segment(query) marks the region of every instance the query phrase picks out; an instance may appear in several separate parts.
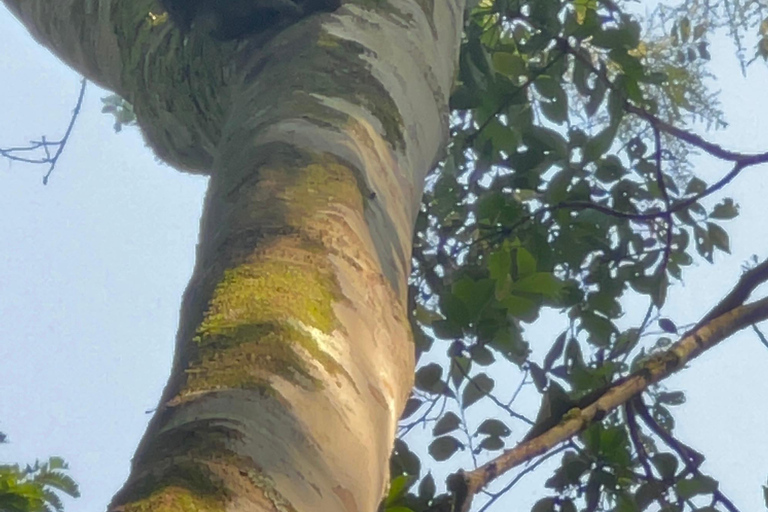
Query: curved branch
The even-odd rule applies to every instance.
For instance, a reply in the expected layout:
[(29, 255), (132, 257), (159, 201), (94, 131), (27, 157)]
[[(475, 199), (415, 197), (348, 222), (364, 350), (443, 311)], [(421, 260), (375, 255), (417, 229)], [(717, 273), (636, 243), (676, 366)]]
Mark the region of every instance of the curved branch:
[[(713, 313), (720, 313), (688, 333), (666, 351), (651, 356), (640, 369), (613, 384), (607, 391), (592, 403), (580, 409), (575, 408), (568, 412), (559, 424), (539, 436), (522, 443), (472, 471), (461, 474), (468, 491), (466, 500), (457, 510), (461, 512), (467, 512), (471, 506), (472, 497), (505, 472), (535, 457), (546, 453), (559, 444), (567, 440), (645, 390), (651, 385), (664, 379), (682, 368), (690, 361), (718, 343), (749, 325), (768, 319), (768, 297), (747, 304), (735, 306), (722, 313), (719, 305), (704, 318), (710, 318)], [(736, 288), (726, 298), (743, 294), (742, 288), (752, 289), (754, 281), (742, 278)]]

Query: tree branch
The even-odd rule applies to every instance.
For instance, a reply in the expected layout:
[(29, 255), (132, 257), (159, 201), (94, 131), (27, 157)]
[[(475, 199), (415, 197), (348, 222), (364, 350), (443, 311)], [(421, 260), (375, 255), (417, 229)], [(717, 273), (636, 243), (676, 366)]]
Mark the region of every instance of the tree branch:
[(496, 458), (472, 471), (461, 474), (467, 489), (467, 497), (456, 512), (468, 512), (473, 496), (501, 475), (513, 468), (535, 457), (546, 453), (559, 444), (567, 440), (645, 390), (651, 385), (664, 379), (682, 368), (690, 361), (718, 343), (744, 328), (768, 318), (768, 297), (743, 305), (737, 301), (745, 299), (758, 284), (768, 278), (768, 261), (744, 274), (735, 287), (701, 322), (667, 350), (651, 356), (643, 363), (641, 368), (628, 376), (617, 381), (603, 394), (592, 403), (580, 409), (575, 408), (568, 412), (560, 423), (546, 432), (506, 451)]

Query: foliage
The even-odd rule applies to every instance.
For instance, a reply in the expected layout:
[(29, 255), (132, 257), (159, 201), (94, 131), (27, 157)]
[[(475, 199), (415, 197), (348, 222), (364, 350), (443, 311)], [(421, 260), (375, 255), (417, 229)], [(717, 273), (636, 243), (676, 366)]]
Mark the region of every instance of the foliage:
[[(404, 441), (416, 425), (430, 426), (433, 438), (427, 451), (434, 461), (447, 461), (463, 452), (478, 466), (521, 440), (520, 429), (533, 427), (524, 442), (559, 424), (569, 411), (586, 406), (674, 341), (666, 335), (649, 340), (649, 328), (674, 337), (686, 331), (662, 313), (668, 290), (697, 258), (712, 262), (716, 251), (730, 251), (726, 223), (738, 215), (738, 206), (728, 197), (707, 208), (702, 202), (749, 166), (768, 160), (768, 155), (742, 155), (725, 150), (680, 127), (693, 123), (720, 128), (726, 126), (715, 97), (706, 87), (709, 33), (717, 26), (696, 2), (684, 3), (676, 10), (661, 5), (642, 26), (626, 5), (606, 0), (482, 0), (467, 20), (457, 85), (452, 96), (453, 121), (450, 154), (429, 179), (415, 242), (412, 288), (415, 332), (420, 353), (429, 352), (430, 362), (420, 366), (392, 460), (393, 485), (383, 508), (389, 512), (462, 510), (461, 471), (448, 480), (447, 491), (439, 495), (433, 474), (421, 471), (422, 459)], [(713, 479), (699, 470), (703, 456), (674, 437), (673, 407), (685, 401), (684, 393), (654, 385), (618, 413), (612, 413), (554, 451), (563, 459), (546, 485), (553, 493), (536, 504), (533, 511), (735, 510)], [(707, 153), (733, 165), (723, 179), (710, 185), (696, 176), (688, 160), (693, 151)], [(514, 403), (521, 390), (532, 385), (544, 396), (535, 422), (517, 410)], [(534, 345), (524, 328), (542, 318), (561, 331), (548, 346)], [(471, 406), (485, 400), (499, 407), (498, 416), (468, 421)], [(634, 324), (627, 322), (626, 298), (646, 297), (647, 307)], [(517, 387), (510, 385), (511, 366), (518, 368), (522, 380)], [(492, 494), (482, 511), (504, 493)], [(737, 20), (755, 26), (756, 17)]]
[(0, 465), (0, 511), (7, 512), (42, 512), (63, 511), (63, 505), (57, 491), (73, 497), (79, 497), (78, 487), (74, 480), (64, 472), (68, 467), (64, 460), (58, 457), (51, 457), (46, 463), (37, 462), (33, 465), (28, 465), (23, 468), (18, 465)]
[(124, 126), (131, 126), (136, 124), (136, 117), (132, 104), (117, 94), (113, 94), (105, 97), (101, 100), (103, 104), (102, 113), (107, 113), (112, 115), (115, 119), (113, 127), (116, 132), (120, 132)]
[[(685, 52), (680, 58), (684, 58), (691, 48), (695, 53), (701, 49), (703, 42), (706, 49), (707, 35), (714, 30), (721, 29), (727, 30), (733, 41), (737, 56), (745, 72), (747, 66), (759, 58), (768, 59), (768, 5), (758, 0), (686, 0), (677, 4), (659, 3), (650, 17), (650, 21), (666, 32), (672, 42)], [(755, 49), (751, 59), (747, 49), (750, 45)]]

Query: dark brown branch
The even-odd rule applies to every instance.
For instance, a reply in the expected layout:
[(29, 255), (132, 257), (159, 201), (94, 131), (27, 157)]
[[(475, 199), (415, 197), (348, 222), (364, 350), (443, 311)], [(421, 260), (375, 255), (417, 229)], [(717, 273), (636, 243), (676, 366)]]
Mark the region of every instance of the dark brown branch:
[(647, 121), (653, 126), (663, 132), (702, 150), (709, 154), (722, 160), (740, 163), (744, 166), (754, 165), (760, 163), (764, 163), (768, 161), (768, 153), (753, 154), (749, 155), (725, 149), (718, 145), (707, 141), (701, 137), (695, 134), (676, 127), (662, 120), (643, 109), (625, 101), (624, 106), (625, 110), (638, 116)]
[(711, 320), (744, 303), (744, 302), (758, 286), (768, 281), (768, 259), (755, 267), (743, 273), (733, 290), (729, 293), (704, 317), (690, 330), (695, 331)]
[(653, 418), (648, 410), (646, 405), (640, 396), (637, 396), (630, 402), (648, 427), (665, 443), (677, 453), (684, 462), (688, 470), (692, 472), (696, 472), (705, 459), (702, 454), (675, 438), (666, 430)]

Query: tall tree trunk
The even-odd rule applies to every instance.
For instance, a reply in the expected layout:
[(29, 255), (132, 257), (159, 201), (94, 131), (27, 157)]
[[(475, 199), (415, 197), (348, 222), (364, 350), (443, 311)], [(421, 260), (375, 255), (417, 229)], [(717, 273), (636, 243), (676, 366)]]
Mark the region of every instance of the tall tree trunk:
[(133, 104), (146, 139), (160, 157), (182, 170), (211, 174), (202, 222), (195, 271), (184, 298), (172, 374), (157, 410), (133, 460), (131, 476), (110, 507), (116, 511), (213, 510), (325, 512), (374, 512), (388, 482), (388, 461), (398, 417), (412, 384), (414, 360), (406, 303), (412, 233), (425, 175), (443, 153), (447, 138), (448, 106), (462, 25), (464, 0), (349, 0), (336, 13), (311, 16), (275, 35), (222, 44), (194, 31), (185, 37), (162, 18), (159, 6), (151, 1), (95, 0), (3, 0), (38, 40), (90, 79), (117, 92)]

